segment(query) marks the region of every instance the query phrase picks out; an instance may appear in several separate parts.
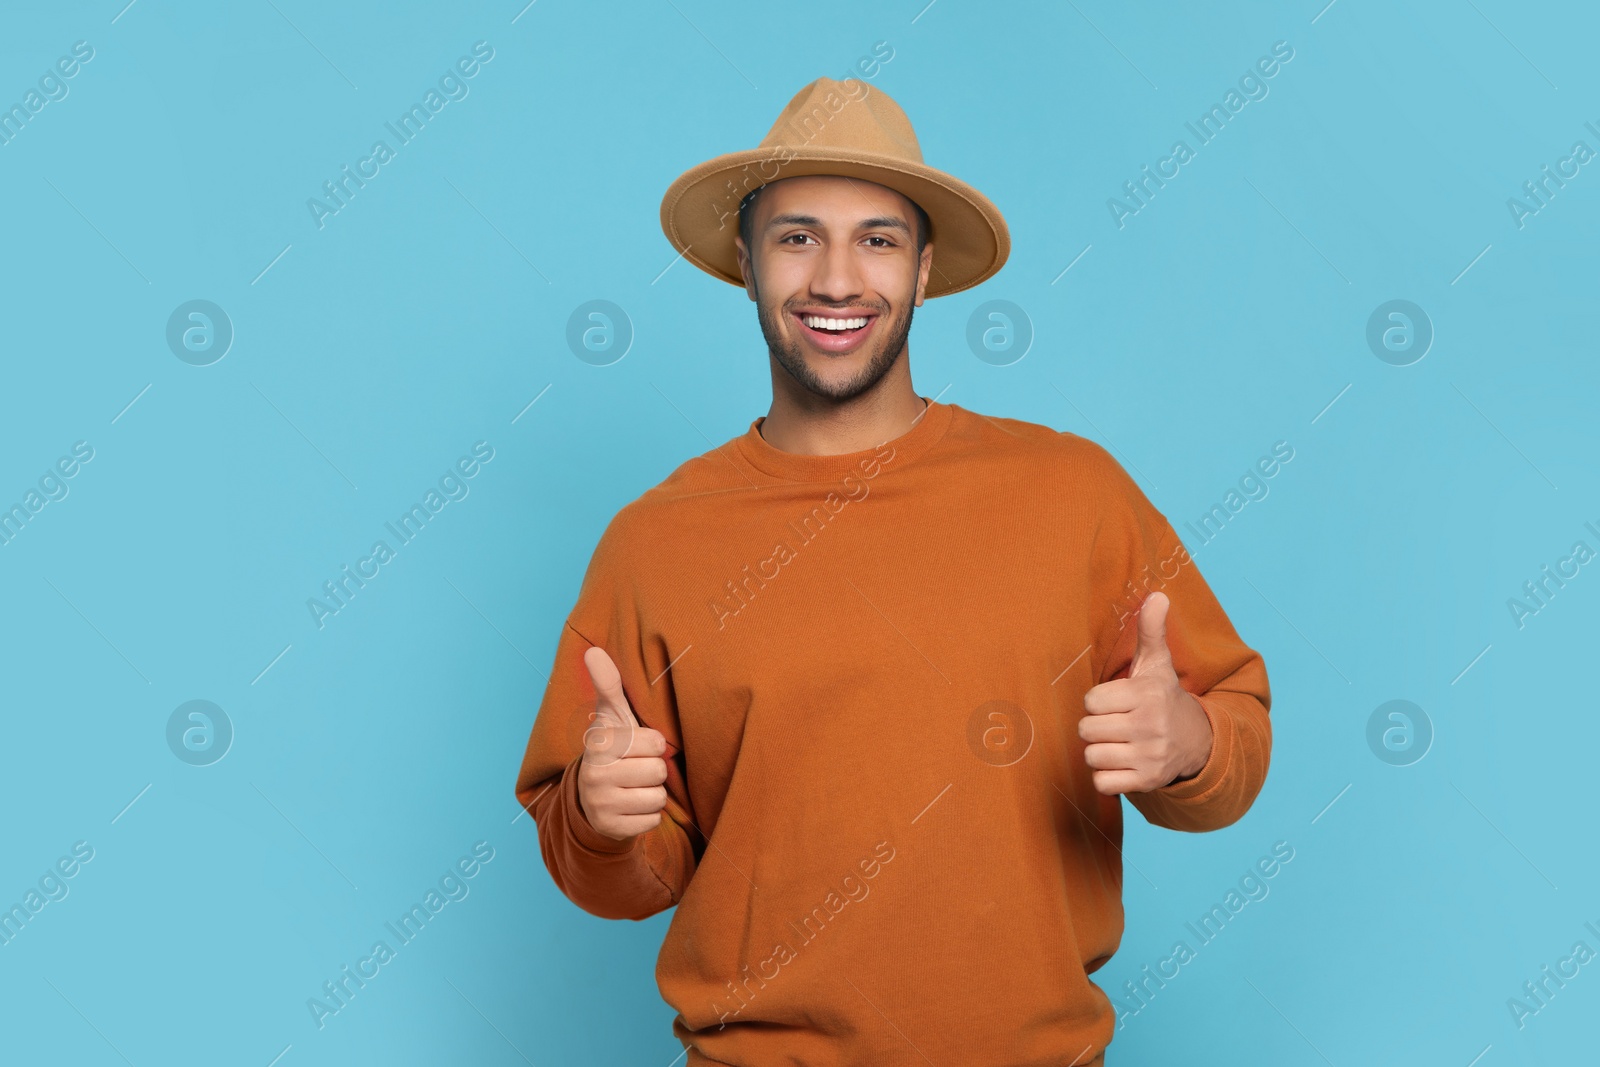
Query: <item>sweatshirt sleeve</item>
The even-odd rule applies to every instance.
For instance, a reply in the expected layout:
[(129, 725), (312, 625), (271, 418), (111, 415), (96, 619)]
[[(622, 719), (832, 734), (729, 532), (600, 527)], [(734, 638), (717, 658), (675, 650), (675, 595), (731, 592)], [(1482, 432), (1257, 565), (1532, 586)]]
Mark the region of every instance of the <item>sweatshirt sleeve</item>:
[[(609, 568), (615, 557), (609, 529), (590, 564), (577, 605), (560, 632), (554, 662), (516, 781), (515, 797), (535, 819), (542, 859), (559, 889), (577, 906), (598, 917), (641, 920), (677, 904), (687, 888), (704, 845), (697, 845), (685, 777), (685, 766), (667, 662), (657, 642), (646, 634), (640, 613), (632, 604), (632, 582), (615, 578)], [(667, 742), (667, 803), (658, 826), (623, 842), (598, 833), (589, 823), (578, 801), (577, 772), (597, 697), (582, 658), (588, 647), (599, 644), (619, 669), (625, 695), (641, 725), (661, 731)]]
[(1145, 595), (1158, 590), (1169, 595), (1168, 644), (1181, 686), (1198, 699), (1210, 722), (1214, 739), (1208, 760), (1196, 776), (1148, 791), (1125, 795), (1151, 824), (1179, 831), (1202, 832), (1229, 826), (1245, 814), (1264, 785), (1271, 751), (1270, 694), (1264, 659), (1241, 639), (1174, 530), (1120, 467), (1116, 468), (1124, 505), (1109, 504), (1097, 545), (1101, 595), (1111, 604), (1095, 647), (1108, 650), (1095, 678), (1097, 683), (1128, 676), (1137, 637), (1136, 615)]

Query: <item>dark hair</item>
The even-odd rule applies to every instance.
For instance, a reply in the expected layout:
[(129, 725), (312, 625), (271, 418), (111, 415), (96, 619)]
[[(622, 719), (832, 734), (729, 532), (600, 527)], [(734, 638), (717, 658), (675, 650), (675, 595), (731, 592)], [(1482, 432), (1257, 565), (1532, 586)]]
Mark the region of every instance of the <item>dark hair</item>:
[[(741, 201), (739, 208), (739, 234), (754, 261), (752, 236), (752, 230), (756, 204), (760, 194), (767, 186), (761, 185), (747, 193)], [(916, 248), (919, 256), (928, 240), (931, 223), (924, 209), (908, 197), (914, 210), (916, 225)]]

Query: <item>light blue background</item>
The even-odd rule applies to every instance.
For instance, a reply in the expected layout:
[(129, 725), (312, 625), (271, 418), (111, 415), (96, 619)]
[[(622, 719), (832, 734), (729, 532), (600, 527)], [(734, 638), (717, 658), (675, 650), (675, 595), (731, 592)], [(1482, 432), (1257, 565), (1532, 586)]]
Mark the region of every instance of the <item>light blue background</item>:
[[(1561, 1065), (1595, 1055), (1600, 963), (1591, 963), (1520, 1030), (1505, 1003), (1600, 924), (1593, 668), (1600, 564), (1590, 564), (1519, 630), (1505, 602), (1600, 523), (1594, 324), (1600, 164), (1590, 164), (1520, 229), (1506, 202), (1600, 123), (1593, 9), (1577, 3), (1232, 3), (1219, 12), (1175, 5), (910, 3), (760, 6), (710, 1), (412, 4), (106, 2), (11, 6), (0, 19), (0, 104), (15, 102), (79, 39), (95, 56), (0, 152), (4, 369), (0, 504), (10, 506), (80, 439), (95, 455), (0, 553), (6, 763), (0, 905), (17, 900), (80, 839), (95, 856), (0, 953), (3, 1060), (84, 1064), (671, 1063), (680, 1052), (652, 974), (667, 915), (637, 925), (589, 918), (555, 890), (511, 790), (557, 637), (596, 538), (613, 513), (685, 460), (745, 430), (771, 399), (766, 356), (745, 294), (676, 261), (656, 219), (669, 180), (703, 158), (756, 143), (793, 91), (819, 74), (841, 77), (880, 40), (894, 51), (873, 81), (911, 114), (927, 158), (985, 190), (1008, 217), (1015, 250), (996, 279), (921, 308), (910, 346), (918, 391), (973, 410), (1041, 422), (1107, 443), (1182, 533), (1280, 439), (1295, 456), (1195, 559), (1272, 678), (1276, 749), (1264, 793), (1235, 827), (1195, 837), (1149, 828), (1128, 809), (1127, 931), (1120, 952), (1095, 978), (1116, 998), (1279, 840), (1296, 851), (1269, 887), (1116, 1034), (1110, 1063)], [(469, 889), (319, 1031), (305, 1004), (480, 840), (496, 850)], [(480, 439), (496, 450), (469, 487), (320, 631), (305, 604)], [(480, 39), (495, 58), (322, 229), (305, 204)], [(1281, 39), (1295, 57), (1122, 229), (1106, 204)], [(597, 297), (624, 307), (637, 335), (626, 358), (601, 368), (576, 359), (563, 338), (569, 313)], [(992, 298), (1025, 308), (1036, 335), (1027, 357), (1003, 368), (977, 359), (964, 340), (969, 314)], [(193, 768), (166, 747), (167, 717), (193, 698), (220, 704), (237, 733), (220, 763)], [(167, 349), (166, 319), (191, 298), (219, 303), (237, 333), (225, 359), (192, 367)], [(1437, 334), (1421, 362), (1392, 367), (1366, 346), (1367, 316), (1397, 297), (1421, 305)], [(1436, 734), (1421, 762), (1391, 767), (1367, 747), (1368, 716), (1397, 697), (1423, 707)]]

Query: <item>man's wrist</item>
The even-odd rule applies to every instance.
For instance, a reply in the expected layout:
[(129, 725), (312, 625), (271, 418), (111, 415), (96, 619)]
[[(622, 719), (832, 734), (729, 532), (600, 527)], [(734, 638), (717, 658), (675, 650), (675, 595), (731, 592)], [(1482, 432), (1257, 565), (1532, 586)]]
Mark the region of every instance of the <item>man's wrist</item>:
[(1189, 698), (1192, 706), (1206, 726), (1206, 738), (1203, 746), (1196, 745), (1196, 755), (1183, 766), (1192, 769), (1182, 772), (1166, 785), (1173, 785), (1189, 781), (1199, 777), (1209, 763), (1215, 747), (1215, 731), (1211, 724), (1209, 715), (1200, 701), (1191, 694), (1186, 694)]

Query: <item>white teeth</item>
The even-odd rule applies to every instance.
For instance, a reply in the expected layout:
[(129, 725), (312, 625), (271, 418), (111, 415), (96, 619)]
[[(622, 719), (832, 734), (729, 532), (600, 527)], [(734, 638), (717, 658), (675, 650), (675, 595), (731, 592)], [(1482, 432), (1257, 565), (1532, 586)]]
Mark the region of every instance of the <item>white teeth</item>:
[(810, 328), (839, 331), (859, 328), (865, 326), (869, 320), (865, 317), (844, 319), (830, 318), (814, 315), (802, 316), (802, 322)]

